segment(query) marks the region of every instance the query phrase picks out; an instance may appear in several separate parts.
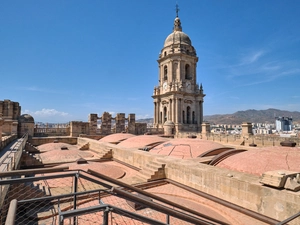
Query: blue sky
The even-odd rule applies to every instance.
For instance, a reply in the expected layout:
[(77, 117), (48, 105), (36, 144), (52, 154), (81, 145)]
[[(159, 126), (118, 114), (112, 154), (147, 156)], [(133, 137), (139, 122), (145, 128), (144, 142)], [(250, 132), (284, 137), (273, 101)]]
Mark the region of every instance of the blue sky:
[(176, 1), (179, 5), (179, 14), (184, 32), (190, 37), (199, 57), (197, 68), (197, 81), (202, 84), (206, 95), (204, 105), (204, 115), (233, 113), (239, 110), (273, 108), (292, 111), (300, 111), (300, 1), (296, 0), (281, 1), (277, 0), (184, 0), (100, 0), (78, 1), (74, 0), (12, 1), (0, 1), (0, 100), (7, 99), (21, 103), (22, 113), (30, 113), (36, 121), (49, 122), (87, 121), (89, 113), (96, 113), (100, 115), (105, 111), (113, 113), (135, 113), (137, 119), (153, 117), (153, 102), (151, 97), (154, 86), (158, 86), (158, 56), (166, 37), (172, 32)]

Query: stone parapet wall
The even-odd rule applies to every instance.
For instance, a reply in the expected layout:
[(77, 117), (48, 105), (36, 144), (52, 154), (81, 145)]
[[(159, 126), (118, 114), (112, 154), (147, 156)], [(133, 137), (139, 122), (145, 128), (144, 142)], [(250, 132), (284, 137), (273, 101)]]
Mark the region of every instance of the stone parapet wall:
[(34, 130), (34, 137), (41, 137), (58, 136), (70, 136), (70, 127), (60, 128), (39, 128), (35, 127)]
[(209, 133), (211, 134), (197, 136), (197, 138), (201, 138), (207, 140), (209, 140), (222, 143), (223, 145), (228, 144), (241, 145), (248, 146), (251, 144), (256, 144), (258, 148), (259, 147), (276, 146), (280, 146), (280, 142), (288, 140), (296, 143), (296, 147), (300, 147), (300, 139), (297, 137), (291, 137), (289, 138), (276, 136), (266, 135), (252, 135), (248, 136), (236, 135), (214, 134)]
[[(150, 153), (135, 149), (128, 149), (120, 148), (116, 145), (110, 144), (101, 144), (97, 141), (84, 138), (78, 138), (78, 143), (82, 145), (88, 142), (93, 150), (112, 148), (113, 158), (138, 168), (140, 168), (148, 163), (155, 161), (166, 165), (166, 177), (170, 179), (214, 196), (240, 206), (279, 220), (283, 220), (299, 212), (299, 204), (300, 192), (294, 192), (286, 190), (281, 190), (265, 186), (259, 183), (260, 177), (252, 175), (198, 163), (190, 160), (183, 160)], [(300, 218), (299, 218), (288, 224), (300, 224)]]
[(60, 142), (69, 144), (74, 145), (78, 144), (77, 143), (77, 138), (75, 137), (46, 137), (48, 138), (40, 137), (34, 137), (28, 140), (33, 146), (38, 146), (44, 144), (56, 142)]
[(2, 140), (0, 140), (0, 150), (6, 147), (8, 144), (17, 139), (17, 135), (15, 134), (11, 135), (2, 137)]

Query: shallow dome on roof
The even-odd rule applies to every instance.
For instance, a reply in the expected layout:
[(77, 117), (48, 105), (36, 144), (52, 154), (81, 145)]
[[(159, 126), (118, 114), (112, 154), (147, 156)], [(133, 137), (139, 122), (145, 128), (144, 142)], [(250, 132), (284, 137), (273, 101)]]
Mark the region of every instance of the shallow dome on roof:
[(212, 150), (220, 148), (224, 148), (225, 147), (221, 144), (211, 141), (203, 139), (177, 138), (179, 139), (170, 139), (166, 142), (159, 145), (150, 150), (151, 153), (170, 156), (182, 159), (187, 159), (196, 158), (203, 153)]
[(18, 122), (21, 123), (34, 123), (34, 118), (30, 115), (28, 114), (24, 114), (22, 115), (18, 118)]
[(257, 149), (254, 149), (236, 154), (225, 159), (218, 164), (217, 163), (217, 167), (224, 168), (228, 169), (242, 172), (261, 176), (264, 172), (276, 170), (300, 171), (300, 165), (299, 163), (300, 159), (299, 148), (291, 147), (284, 147), (274, 146)]
[(119, 143), (118, 146), (124, 147), (127, 148), (143, 148), (151, 146), (155, 146), (161, 143), (168, 141), (169, 139), (155, 135), (139, 135), (127, 139)]
[(166, 47), (173, 44), (182, 44), (191, 45), (191, 41), (188, 35), (181, 31), (175, 31), (169, 35), (166, 39), (164, 45), (164, 47)]
[(106, 136), (99, 140), (99, 142), (101, 142), (114, 143), (114, 144), (118, 143), (127, 139), (135, 136), (135, 135), (127, 133), (118, 133), (114, 134), (111, 134), (107, 136)]

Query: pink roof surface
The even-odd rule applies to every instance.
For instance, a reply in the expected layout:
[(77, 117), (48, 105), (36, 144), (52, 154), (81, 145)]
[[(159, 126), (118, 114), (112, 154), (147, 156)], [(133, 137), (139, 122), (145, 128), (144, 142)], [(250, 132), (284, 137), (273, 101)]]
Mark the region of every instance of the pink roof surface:
[(173, 139), (166, 142), (157, 146), (150, 150), (151, 153), (155, 153), (157, 154), (173, 156), (174, 157), (184, 159), (196, 158), (197, 157), (204, 152), (218, 148), (220, 148), (224, 147), (223, 145), (218, 143), (202, 139), (181, 138), (179, 139)]
[[(146, 191), (161, 197), (168, 200), (175, 202), (184, 206), (200, 212), (208, 216), (221, 220), (225, 222), (230, 223), (230, 218), (222, 215), (217, 211), (213, 209), (213, 207), (209, 205), (207, 201), (196, 195), (181, 188), (175, 186), (171, 184), (160, 186), (148, 189)], [(158, 211), (156, 211), (150, 208), (147, 208), (136, 211), (130, 206), (126, 200), (116, 196), (108, 196), (101, 199), (105, 204), (109, 204), (126, 210), (132, 212), (163, 222), (167, 221), (166, 220), (166, 215)], [(140, 222), (132, 219), (125, 216), (113, 213), (111, 222), (114, 224), (129, 224), (142, 225), (147, 223)], [(98, 212), (94, 212), (96, 213), (89, 214), (85, 216), (81, 216), (81, 220), (84, 222), (88, 221), (92, 223), (99, 220), (99, 218), (102, 218), (102, 213)], [(95, 205), (99, 205), (99, 200), (92, 200), (94, 201), (87, 202), (79, 206), (78, 208), (83, 208), (90, 207)], [(171, 224), (181, 225), (186, 224), (191, 224), (182, 220), (171, 217)]]
[(267, 148), (255, 149), (239, 153), (230, 157), (225, 159), (218, 164), (217, 167), (225, 168), (238, 171), (252, 174), (257, 175), (262, 175), (265, 171), (280, 170), (286, 170), (300, 172), (300, 149), (291, 147), (265, 147)]
[(119, 142), (135, 136), (135, 135), (127, 133), (115, 133), (117, 134), (113, 134), (106, 136), (99, 140), (99, 142), (114, 143), (119, 143)]
[(119, 143), (118, 146), (124, 147), (127, 148), (144, 148), (145, 146), (149, 146), (153, 145), (157, 143), (161, 143), (165, 142), (169, 140), (168, 138), (164, 138), (156, 135), (138, 135), (140, 136), (135, 136), (127, 139)]
[(76, 162), (72, 163), (68, 163), (59, 165), (59, 167), (64, 166), (68, 166), (70, 170), (82, 170), (86, 171), (89, 169), (90, 169), (96, 172), (104, 174), (112, 178), (117, 179), (122, 178), (126, 173), (125, 166), (123, 166), (119, 164), (112, 161), (106, 162), (92, 162), (90, 161), (85, 164), (77, 164)]
[[(96, 153), (89, 151), (82, 151), (78, 149), (78, 146), (64, 143), (47, 143), (49, 144), (44, 144), (39, 146), (38, 148), (41, 152), (41, 154), (39, 154), (39, 156), (43, 163), (56, 163), (73, 162), (80, 158), (89, 159), (99, 159), (99, 156), (96, 155)], [(67, 147), (67, 150), (62, 150), (61, 148), (63, 147)]]
[(38, 145), (38, 149), (42, 152), (44, 152), (56, 150), (61, 150), (61, 147), (66, 147), (70, 150), (78, 150), (78, 146), (77, 145), (73, 145), (65, 143), (46, 143), (48, 144), (43, 144), (39, 146)]

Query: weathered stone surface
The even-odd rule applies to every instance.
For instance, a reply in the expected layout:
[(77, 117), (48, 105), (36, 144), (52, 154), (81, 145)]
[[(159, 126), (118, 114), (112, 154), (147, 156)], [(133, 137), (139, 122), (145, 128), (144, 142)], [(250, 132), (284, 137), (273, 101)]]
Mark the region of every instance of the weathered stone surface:
[(270, 186), (278, 188), (283, 188), (285, 185), (287, 178), (291, 177), (295, 177), (297, 174), (297, 172), (288, 171), (282, 170), (278, 170), (274, 171), (269, 171), (264, 173), (261, 178), (260, 183)]
[(295, 192), (300, 190), (299, 174), (298, 173), (296, 177), (288, 177), (286, 182), (284, 188), (290, 190), (295, 191)]

